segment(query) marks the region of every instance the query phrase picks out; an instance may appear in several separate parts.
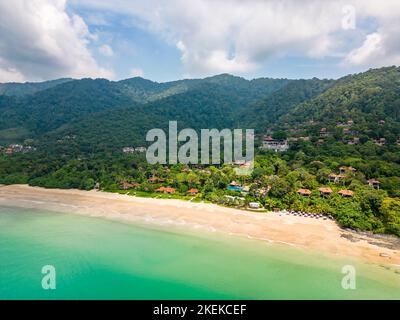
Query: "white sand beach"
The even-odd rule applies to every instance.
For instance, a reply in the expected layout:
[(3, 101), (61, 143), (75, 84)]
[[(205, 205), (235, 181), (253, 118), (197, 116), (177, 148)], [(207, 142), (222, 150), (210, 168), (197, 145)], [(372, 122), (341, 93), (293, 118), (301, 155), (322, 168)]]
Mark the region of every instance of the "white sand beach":
[(400, 266), (400, 248), (386, 237), (372, 237), (343, 230), (332, 220), (312, 219), (276, 213), (252, 212), (222, 207), (214, 204), (196, 203), (179, 200), (143, 198), (104, 192), (92, 191), (46, 189), (22, 185), (0, 186), (0, 205), (17, 207), (41, 209), (59, 212), (71, 213), (135, 223), (146, 223), (183, 228), (203, 229), (208, 232), (218, 232), (257, 239), (270, 242), (281, 243), (305, 249), (310, 249), (340, 256), (348, 256), (362, 259), (374, 263)]

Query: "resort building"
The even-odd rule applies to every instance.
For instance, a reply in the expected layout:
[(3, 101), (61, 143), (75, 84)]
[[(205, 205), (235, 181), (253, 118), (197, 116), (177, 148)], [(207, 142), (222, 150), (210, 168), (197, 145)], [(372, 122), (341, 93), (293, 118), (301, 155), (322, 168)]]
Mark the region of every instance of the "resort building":
[(249, 205), (250, 208), (253, 209), (260, 209), (261, 206), (260, 203), (256, 202), (250, 202)]
[(145, 147), (136, 147), (135, 150), (135, 152), (143, 153), (147, 151), (147, 148)]
[(356, 136), (354, 135), (359, 135), (360, 132), (356, 130), (350, 130), (349, 133), (351, 135)]
[(329, 182), (336, 183), (341, 182), (345, 177), (344, 175), (340, 174), (338, 175), (333, 173), (328, 176), (328, 178)]
[(384, 138), (378, 138), (380, 139), (375, 139), (373, 140), (375, 145), (382, 146), (384, 146), (386, 143), (386, 139)]
[(379, 189), (380, 187), (380, 183), (379, 181), (374, 179), (371, 179), (367, 181), (368, 185), (376, 189)]
[(227, 195), (223, 196), (228, 200), (232, 202), (236, 200), (237, 197)]
[(337, 193), (343, 197), (348, 198), (350, 198), (354, 196), (354, 192), (350, 190), (341, 190)]
[(230, 186), (234, 186), (239, 187), (241, 186), (241, 184), (235, 181), (231, 181)]
[(272, 150), (276, 152), (284, 152), (288, 150), (289, 148), (288, 140), (286, 139), (281, 140), (279, 139), (274, 139), (270, 136), (266, 136), (268, 137), (264, 137), (262, 147), (260, 148), (268, 150)]
[(27, 146), (16, 144), (12, 144), (7, 147), (2, 147), (1, 146), (0, 151), (6, 153), (4, 154), (10, 155), (14, 153), (26, 153), (34, 151), (37, 149), (31, 146)]
[(246, 160), (235, 160), (233, 164), (235, 166), (241, 166), (245, 164), (246, 162)]
[(199, 192), (199, 190), (194, 188), (190, 189), (186, 192), (189, 194), (194, 196), (198, 194)]
[(227, 199), (228, 203), (235, 205), (241, 205), (245, 202), (245, 198), (241, 197), (240, 197), (225, 195), (224, 197)]
[(120, 185), (120, 188), (124, 190), (128, 190), (130, 188), (130, 184), (126, 182), (122, 182)]
[(10, 148), (14, 151), (13, 152), (17, 153), (19, 152), (23, 152), (24, 148), (22, 145), (16, 144), (12, 144), (8, 147)]
[(159, 182), (160, 183), (164, 182), (164, 179), (153, 176), (154, 177), (149, 178), (147, 181), (150, 183), (155, 183)]
[(125, 147), (122, 149), (123, 153), (127, 154), (131, 154), (135, 152), (135, 148), (133, 147)]
[(300, 137), (292, 137), (287, 140), (290, 141), (294, 141), (292, 142), (303, 141), (309, 141), (310, 139), (310, 137), (306, 136), (302, 136)]
[(320, 136), (321, 138), (328, 137), (329, 135), (329, 133), (326, 128), (322, 128), (320, 131)]
[(242, 192), (243, 190), (243, 189), (240, 183), (238, 183), (234, 181), (233, 180), (227, 188), (227, 190), (231, 191), (235, 191)]
[(360, 143), (360, 139), (356, 137), (352, 138), (354, 139), (348, 141), (348, 144), (351, 145), (359, 145)]
[(250, 168), (254, 165), (252, 161), (247, 161), (242, 164), (240, 166), (241, 169), (246, 169)]
[(122, 149), (123, 153), (130, 154), (137, 152), (142, 153), (146, 152), (147, 150), (147, 148), (145, 147), (125, 147)]
[(327, 187), (321, 187), (323, 188), (319, 188), (319, 191), (321, 196), (326, 198), (330, 196), (333, 192), (331, 188)]
[(155, 190), (157, 192), (162, 192), (170, 194), (172, 194), (176, 192), (176, 189), (169, 187), (161, 187)]
[(343, 134), (346, 135), (357, 135), (360, 133), (356, 130), (352, 130), (349, 128), (344, 128), (343, 130)]
[(310, 196), (312, 192), (308, 189), (300, 189), (296, 192), (300, 195), (304, 197), (308, 197)]
[(341, 174), (345, 174), (350, 172), (353, 173), (354, 173), (358, 170), (350, 166), (349, 167), (343, 166), (339, 168), (340, 175)]

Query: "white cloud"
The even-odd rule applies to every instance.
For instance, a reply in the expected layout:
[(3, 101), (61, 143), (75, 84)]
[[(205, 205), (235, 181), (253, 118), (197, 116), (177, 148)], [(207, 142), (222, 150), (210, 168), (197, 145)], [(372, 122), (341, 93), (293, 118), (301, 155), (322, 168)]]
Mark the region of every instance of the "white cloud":
[(103, 45), (99, 47), (99, 52), (103, 55), (107, 57), (112, 57), (114, 54), (114, 52), (112, 48), (108, 45)]
[[(396, 0), (252, 0), (167, 0), (117, 0), (111, 1), (91, 0), (0, 0), (0, 81), (45, 79), (69, 76), (77, 78), (86, 77), (114, 77), (112, 72), (98, 65), (88, 48), (94, 42), (98, 42), (98, 36), (92, 33), (83, 19), (66, 8), (68, 4), (73, 4), (75, 8), (85, 7), (90, 23), (99, 26), (110, 26), (114, 14), (123, 15), (139, 27), (156, 35), (179, 50), (186, 76), (199, 76), (225, 72), (248, 74), (263, 66), (265, 62), (277, 57), (293, 56), (313, 58), (331, 57), (341, 59), (348, 66), (358, 66), (377, 67), (385, 65), (400, 64), (400, 30), (398, 26), (400, 19), (400, 1)], [(356, 17), (356, 30), (343, 30), (343, 7), (354, 6)], [(109, 57), (120, 50), (105, 44), (96, 48), (103, 55)]]
[(355, 48), (348, 53), (344, 61), (346, 64), (362, 66), (375, 67), (394, 65), (400, 65), (400, 31), (399, 27), (400, 15), (400, 1), (394, 0), (389, 0), (378, 2), (377, 1), (365, 0), (361, 4), (361, 0), (358, 1), (358, 11), (361, 16), (374, 17), (378, 26), (377, 30), (366, 34), (362, 43), (359, 47)]
[(144, 73), (142, 69), (138, 68), (134, 68), (130, 71), (129, 76), (134, 77), (143, 77), (144, 75)]
[(15, 68), (11, 68), (7, 66), (5, 62), (0, 58), (0, 83), (5, 82), (23, 82), (26, 80), (24, 76), (17, 70)]
[(365, 40), (362, 46), (350, 52), (346, 58), (346, 61), (351, 64), (357, 65), (361, 65), (366, 63), (373, 58), (377, 58), (376, 56), (382, 53), (383, 48), (382, 37), (379, 33), (373, 33), (368, 35)]
[(41, 80), (67, 76), (76, 78), (89, 77), (113, 77), (112, 72), (100, 67), (91, 54), (87, 47), (90, 41), (96, 40), (96, 36), (91, 34), (86, 24), (80, 16), (68, 14), (66, 8), (66, 0), (0, 0), (0, 81)]
[[(149, 0), (145, 1), (115, 0), (111, 2), (96, 0), (71, 0), (74, 4), (130, 16), (137, 25), (160, 36), (166, 41), (180, 50), (182, 61), (188, 74), (195, 75), (224, 72), (243, 73), (249, 72), (257, 68), (270, 58), (292, 55), (314, 58), (333, 57), (344, 57), (345, 62), (353, 65), (377, 63), (374, 57), (381, 57), (381, 65), (398, 63), (399, 47), (391, 42), (399, 43), (398, 21), (400, 20), (400, 0), (301, 0), (250, 0), (246, 1), (232, 0)], [(356, 14), (356, 30), (347, 30), (343, 29), (344, 7), (353, 6)], [(378, 23), (379, 44), (373, 43), (378, 37), (370, 30), (364, 29), (366, 18)], [(374, 53), (367, 53), (373, 49)]]
[(353, 50), (346, 56), (345, 63), (352, 65), (375, 67), (395, 65), (400, 65), (400, 45), (397, 40), (400, 39), (400, 31), (391, 33), (375, 32), (367, 35), (363, 43), (360, 47)]

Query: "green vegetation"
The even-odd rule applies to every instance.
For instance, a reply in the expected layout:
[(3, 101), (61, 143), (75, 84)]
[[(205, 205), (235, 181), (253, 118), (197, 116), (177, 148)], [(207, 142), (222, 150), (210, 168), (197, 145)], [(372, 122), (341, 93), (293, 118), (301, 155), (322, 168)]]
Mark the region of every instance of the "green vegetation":
[[(400, 124), (400, 68), (392, 67), (370, 71), (336, 80), (312, 80), (259, 79), (248, 81), (241, 78), (225, 75), (196, 80), (186, 80), (160, 84), (139, 78), (116, 82), (89, 79), (69, 81), (29, 95), (15, 96), (0, 96), (0, 143), (7, 144), (32, 138), (24, 143), (37, 147), (36, 151), (10, 154), (0, 153), (0, 184), (23, 183), (52, 188), (77, 188), (87, 190), (99, 187), (103, 190), (142, 196), (188, 199), (195, 201), (207, 201), (234, 206), (244, 206), (251, 202), (258, 202), (267, 210), (278, 208), (330, 214), (344, 227), (400, 235)], [(236, 176), (232, 165), (217, 166), (149, 165), (143, 153), (123, 154), (121, 149), (126, 146), (146, 146), (145, 137), (148, 130), (154, 128), (166, 129), (170, 120), (178, 121), (179, 128), (256, 128), (256, 146), (260, 146), (263, 135), (268, 134), (277, 139), (289, 138), (290, 150), (283, 153), (257, 149), (255, 168), (251, 176)], [(352, 167), (357, 171), (346, 171), (337, 183), (328, 182), (331, 173), (338, 174), (341, 166)], [(244, 193), (226, 189), (233, 180), (250, 189)], [(155, 191), (161, 186), (174, 188), (176, 193), (166, 194)], [(333, 191), (330, 196), (322, 197), (318, 189), (322, 187), (329, 187)], [(337, 193), (343, 189), (353, 191), (354, 197), (344, 198)], [(303, 197), (296, 192), (301, 188), (312, 190), (310, 197)], [(380, 181), (378, 190), (367, 184), (371, 178)], [(191, 187), (200, 190), (196, 196), (187, 194)], [(139, 184), (124, 190), (122, 182)], [(152, 177), (159, 177), (161, 181), (148, 181)], [(245, 197), (243, 201), (228, 197)]]
[(42, 91), (56, 86), (67, 82), (73, 80), (66, 78), (64, 79), (60, 79), (38, 83), (0, 83), (0, 95), (9, 96), (21, 96), (33, 94)]

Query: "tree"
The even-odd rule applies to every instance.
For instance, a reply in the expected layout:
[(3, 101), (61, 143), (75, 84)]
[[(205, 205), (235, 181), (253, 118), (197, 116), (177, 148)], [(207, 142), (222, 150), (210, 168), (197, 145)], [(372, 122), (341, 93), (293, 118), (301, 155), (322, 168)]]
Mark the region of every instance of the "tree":
[(380, 211), (384, 218), (384, 223), (385, 221), (387, 231), (395, 234), (399, 236), (400, 236), (400, 199), (396, 198), (385, 198), (382, 203), (381, 208), (380, 206)]

